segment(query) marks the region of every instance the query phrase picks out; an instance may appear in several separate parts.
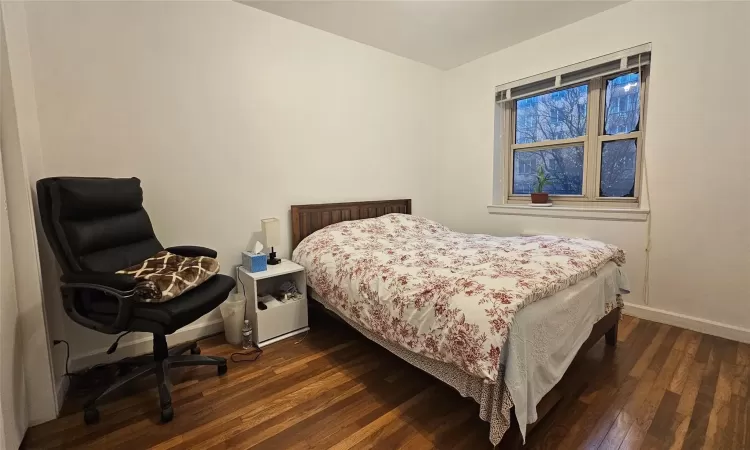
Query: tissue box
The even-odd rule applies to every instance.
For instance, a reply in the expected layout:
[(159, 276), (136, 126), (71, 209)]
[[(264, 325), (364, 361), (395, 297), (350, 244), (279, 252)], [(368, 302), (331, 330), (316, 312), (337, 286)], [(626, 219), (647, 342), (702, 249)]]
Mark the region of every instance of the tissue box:
[(243, 267), (251, 273), (263, 271), (267, 270), (267, 255), (262, 253), (256, 254), (252, 254), (248, 252), (242, 252), (242, 257)]

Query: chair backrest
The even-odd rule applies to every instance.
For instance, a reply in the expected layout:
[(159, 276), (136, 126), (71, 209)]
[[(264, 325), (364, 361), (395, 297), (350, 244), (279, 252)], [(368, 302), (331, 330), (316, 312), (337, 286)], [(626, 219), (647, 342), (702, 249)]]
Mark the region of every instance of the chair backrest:
[(143, 193), (138, 178), (117, 179), (105, 178), (60, 177), (37, 180), (37, 193), (41, 219), (45, 233), (60, 265), (65, 273), (84, 271), (113, 272), (131, 266), (151, 256), (164, 248), (155, 236), (149, 216), (142, 205)]

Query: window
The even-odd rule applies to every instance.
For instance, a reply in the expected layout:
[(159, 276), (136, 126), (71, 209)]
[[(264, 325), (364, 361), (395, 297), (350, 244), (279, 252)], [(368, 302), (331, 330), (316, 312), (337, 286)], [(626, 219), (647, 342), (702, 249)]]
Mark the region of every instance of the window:
[(512, 203), (527, 203), (533, 190), (538, 169), (542, 167), (550, 181), (544, 189), (554, 201), (571, 202), (638, 202), (643, 138), (643, 124), (650, 52), (637, 52), (618, 54), (616, 59), (583, 63), (574, 67), (536, 76), (533, 80), (510, 83), (510, 87), (498, 87), (497, 98), (505, 115), (502, 144), (506, 170), (504, 185), (505, 201)]
[(534, 170), (534, 166), (533, 161), (526, 159), (519, 159), (514, 162), (518, 165), (515, 170), (517, 174), (523, 175), (527, 175), (532, 174)]

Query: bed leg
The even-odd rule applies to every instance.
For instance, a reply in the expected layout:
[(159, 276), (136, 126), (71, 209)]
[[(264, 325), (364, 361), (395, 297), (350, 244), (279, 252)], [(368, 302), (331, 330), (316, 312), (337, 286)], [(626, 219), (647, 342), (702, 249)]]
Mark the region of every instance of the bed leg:
[(617, 336), (618, 332), (619, 320), (605, 333), (605, 341), (608, 346), (616, 347), (617, 343)]

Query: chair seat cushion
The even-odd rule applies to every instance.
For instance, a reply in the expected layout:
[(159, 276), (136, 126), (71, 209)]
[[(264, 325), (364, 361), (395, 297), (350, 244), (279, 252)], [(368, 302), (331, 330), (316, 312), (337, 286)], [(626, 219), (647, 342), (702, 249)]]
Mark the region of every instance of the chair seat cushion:
[[(161, 329), (167, 334), (192, 322), (211, 311), (224, 301), (235, 286), (234, 279), (225, 275), (217, 274), (198, 286), (167, 302), (159, 303), (148, 303), (140, 302), (136, 303), (133, 309), (133, 321), (137, 328), (138, 323), (149, 322), (156, 322)], [(98, 318), (106, 316), (116, 317), (119, 303), (113, 299), (98, 299), (87, 304), (85, 308)], [(141, 331), (154, 332), (153, 327), (148, 325), (147, 329), (136, 329), (133, 331)]]

